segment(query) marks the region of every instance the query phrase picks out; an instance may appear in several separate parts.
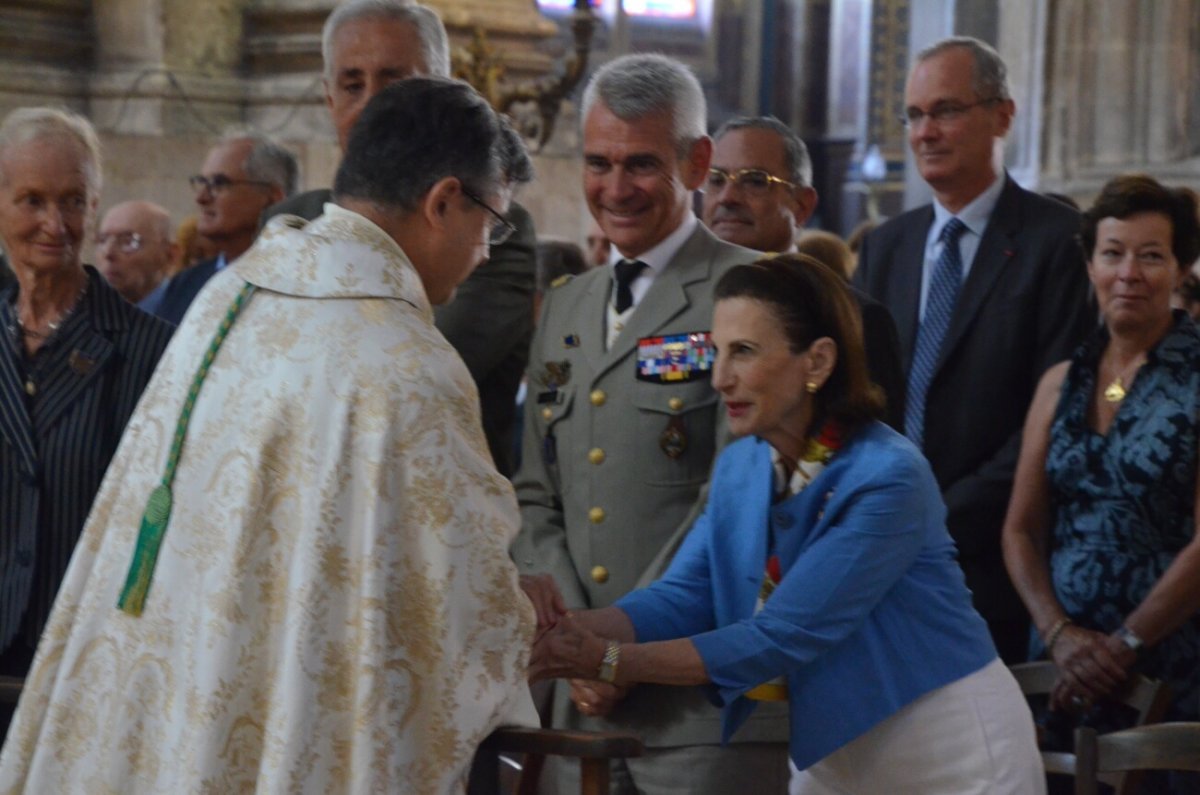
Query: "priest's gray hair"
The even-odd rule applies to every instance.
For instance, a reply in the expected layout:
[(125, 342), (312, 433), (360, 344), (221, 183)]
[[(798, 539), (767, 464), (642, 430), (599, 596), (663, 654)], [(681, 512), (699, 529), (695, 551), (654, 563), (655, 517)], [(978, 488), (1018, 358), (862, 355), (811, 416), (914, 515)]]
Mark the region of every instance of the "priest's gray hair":
[(1011, 94), (1007, 80), (1007, 67), (998, 52), (988, 44), (974, 37), (958, 36), (944, 39), (920, 51), (916, 57), (916, 63), (920, 63), (932, 57), (956, 48), (968, 50), (973, 60), (972, 89), (979, 100), (995, 99), (1010, 100)]
[(448, 37), (444, 26), (436, 11), (427, 6), (407, 0), (350, 0), (335, 8), (324, 24), (322, 36), (322, 54), (325, 78), (333, 79), (333, 40), (338, 30), (344, 25), (353, 21), (372, 19), (395, 20), (413, 25), (420, 41), (427, 74), (434, 76), (449, 77), (451, 72)]
[(670, 115), (676, 149), (681, 157), (685, 156), (694, 142), (706, 135), (707, 111), (703, 91), (695, 75), (683, 64), (676, 60), (660, 54), (631, 54), (613, 60), (596, 71), (585, 89), (581, 105), (581, 118), (585, 120), (598, 101), (622, 121), (632, 122), (664, 111)]
[(101, 146), (93, 125), (84, 116), (62, 109), (47, 107), (26, 107), (12, 110), (0, 124), (0, 185), (8, 178), (3, 172), (4, 153), (11, 147), (35, 141), (59, 140), (68, 142), (78, 147), (83, 162), (89, 199), (98, 199), (102, 186)]
[(352, 198), (369, 201), (381, 207), (413, 212), (434, 185), (447, 177), (457, 178), (465, 189), (482, 198), (497, 194), (506, 185), (525, 182), (532, 178), (532, 167), (523, 143), (505, 120), (466, 82), (436, 77), (414, 77), (391, 84), (370, 100), (352, 131), (332, 189), (336, 198)]

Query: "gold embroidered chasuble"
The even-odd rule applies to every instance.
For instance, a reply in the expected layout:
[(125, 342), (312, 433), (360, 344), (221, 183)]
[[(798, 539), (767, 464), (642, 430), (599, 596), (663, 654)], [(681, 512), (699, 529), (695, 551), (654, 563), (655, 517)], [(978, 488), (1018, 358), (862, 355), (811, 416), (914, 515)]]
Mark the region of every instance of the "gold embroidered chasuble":
[[(209, 282), (178, 330), (137, 407), (101, 487), (49, 621), (0, 761), (0, 792), (437, 793), (458, 791), (476, 745), (500, 723), (536, 724), (524, 678), (535, 618), (506, 551), (520, 524), (512, 486), (494, 470), (480, 425), (476, 389), (462, 360), (436, 329), (419, 277), (395, 242), (367, 219), (329, 204), (325, 216), (300, 229), (295, 218), (275, 218), (249, 252)], [(258, 288), (238, 317), (201, 388), (174, 481), (174, 505), (142, 617), (116, 609), (148, 495), (160, 481), (181, 407), (199, 363), (230, 303), (246, 281)]]

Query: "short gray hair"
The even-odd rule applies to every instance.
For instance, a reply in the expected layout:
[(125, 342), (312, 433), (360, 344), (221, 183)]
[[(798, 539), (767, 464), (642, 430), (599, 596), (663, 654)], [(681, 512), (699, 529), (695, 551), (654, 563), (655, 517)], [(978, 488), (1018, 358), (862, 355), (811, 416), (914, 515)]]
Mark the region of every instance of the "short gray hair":
[(757, 117), (736, 117), (724, 123), (713, 136), (715, 141), (719, 141), (727, 133), (744, 129), (758, 129), (772, 132), (779, 136), (784, 147), (784, 164), (789, 176), (790, 181), (800, 186), (808, 187), (812, 186), (812, 162), (805, 143), (791, 128), (773, 116), (761, 116)]
[(447, 177), (456, 177), (465, 189), (481, 197), (494, 193), (503, 186), (528, 181), (533, 173), (524, 145), (505, 119), (474, 89), (465, 82), (443, 78), (418, 76), (390, 84), (370, 100), (350, 135), (343, 158), (334, 181), (333, 197), (362, 199), (383, 207), (409, 212), (417, 208), (423, 198), (438, 181)]
[(986, 43), (974, 37), (957, 36), (941, 40), (922, 50), (916, 55), (916, 64), (952, 49), (964, 49), (971, 54), (973, 61), (972, 88), (980, 100), (995, 98), (1006, 101), (1012, 99), (1007, 80), (1007, 67), (997, 51)]
[(6, 178), (2, 172), (3, 153), (10, 147), (31, 142), (51, 139), (66, 140), (78, 146), (83, 156), (89, 199), (98, 198), (102, 187), (101, 147), (93, 125), (83, 116), (66, 110), (48, 107), (17, 108), (8, 114), (0, 125), (0, 181)]
[(606, 108), (623, 121), (630, 122), (658, 113), (667, 112), (671, 119), (675, 145), (680, 155), (684, 155), (694, 142), (706, 135), (707, 113), (704, 93), (695, 75), (683, 64), (662, 54), (631, 54), (613, 60), (596, 71), (585, 89), (581, 105), (581, 118), (585, 120), (597, 101), (602, 102)]
[(222, 145), (244, 140), (251, 142), (251, 148), (242, 166), (247, 179), (269, 183), (282, 189), (285, 196), (290, 196), (297, 191), (299, 177), (297, 160), (291, 152), (266, 134), (245, 128), (235, 127), (226, 131), (218, 145)]
[(338, 30), (349, 22), (367, 19), (380, 19), (395, 20), (413, 25), (421, 42), (422, 52), (429, 76), (450, 77), (450, 58), (448, 37), (444, 26), (437, 12), (427, 6), (407, 0), (349, 0), (334, 9), (325, 22), (322, 35), (322, 53), (325, 77), (332, 78), (332, 56), (333, 40)]

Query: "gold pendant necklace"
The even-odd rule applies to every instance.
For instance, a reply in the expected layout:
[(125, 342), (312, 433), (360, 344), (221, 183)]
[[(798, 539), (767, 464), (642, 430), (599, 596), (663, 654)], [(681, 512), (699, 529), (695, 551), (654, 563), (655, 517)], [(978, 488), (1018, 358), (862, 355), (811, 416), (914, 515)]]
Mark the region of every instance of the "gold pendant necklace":
[(1125, 383), (1126, 378), (1132, 379), (1142, 363), (1140, 356), (1135, 358), (1133, 362), (1125, 367), (1104, 389), (1102, 393), (1105, 400), (1110, 403), (1119, 403), (1126, 397), (1127, 391)]
[(1111, 403), (1117, 403), (1123, 400), (1126, 394), (1126, 390), (1123, 385), (1121, 376), (1118, 376), (1104, 389), (1103, 394), (1105, 400)]

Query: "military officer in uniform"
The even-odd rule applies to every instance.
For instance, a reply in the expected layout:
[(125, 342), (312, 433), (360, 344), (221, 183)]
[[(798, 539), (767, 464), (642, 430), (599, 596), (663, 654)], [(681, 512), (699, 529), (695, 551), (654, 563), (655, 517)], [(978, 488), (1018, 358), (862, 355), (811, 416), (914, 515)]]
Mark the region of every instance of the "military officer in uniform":
[[(709, 382), (714, 353), (710, 337), (713, 285), (730, 266), (755, 260), (757, 253), (722, 241), (701, 225), (691, 210), (692, 194), (707, 177), (713, 145), (706, 133), (706, 106), (698, 81), (682, 64), (663, 56), (638, 54), (617, 59), (596, 71), (583, 96), (584, 191), (591, 213), (613, 245), (609, 262), (548, 291), (530, 356), (522, 464), (515, 481), (524, 526), (512, 552), (523, 573), (552, 573), (570, 607), (600, 608), (659, 575), (691, 523), (698, 498), (725, 433), (719, 402)], [(623, 694), (595, 685), (582, 687), (559, 683), (552, 710), (556, 727), (633, 731), (645, 739), (648, 755), (619, 764), (614, 772), (614, 792), (729, 793), (750, 785), (779, 793), (787, 786), (787, 719), (779, 704), (764, 704), (728, 747), (720, 746), (720, 715), (699, 689), (643, 685)], [(548, 777), (559, 792), (570, 791), (572, 768), (562, 764)]]

